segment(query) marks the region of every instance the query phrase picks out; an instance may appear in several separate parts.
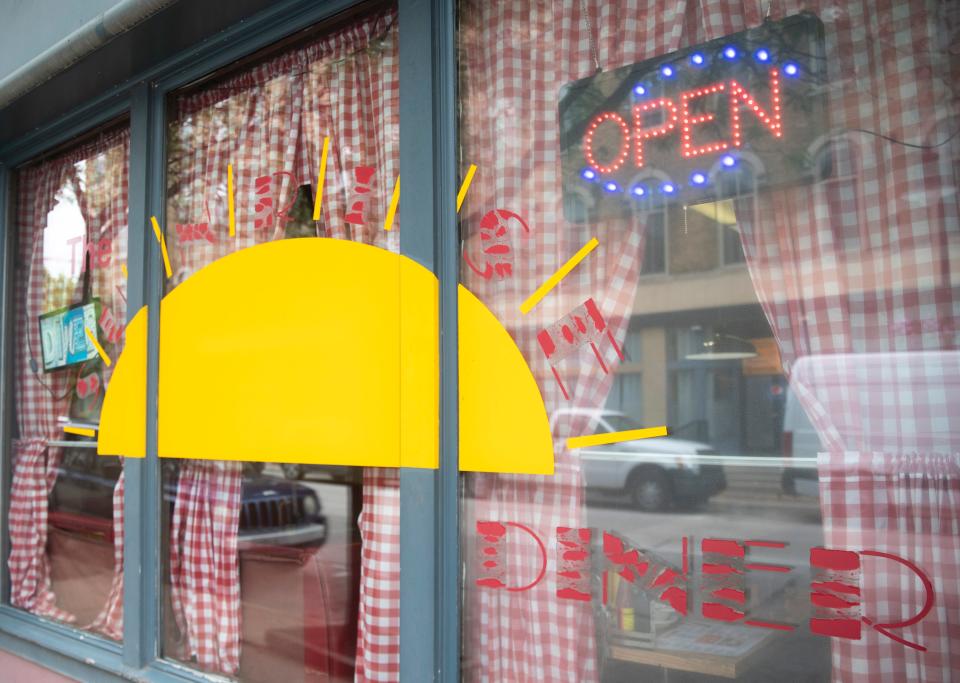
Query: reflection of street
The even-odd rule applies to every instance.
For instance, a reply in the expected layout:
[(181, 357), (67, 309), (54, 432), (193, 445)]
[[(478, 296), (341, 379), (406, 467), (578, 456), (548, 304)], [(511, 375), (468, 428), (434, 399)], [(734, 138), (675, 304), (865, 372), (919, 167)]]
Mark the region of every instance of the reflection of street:
[[(682, 537), (689, 538), (691, 575), (689, 582), (691, 610), (687, 619), (723, 627), (721, 622), (703, 621), (699, 616), (704, 595), (701, 543), (705, 538), (776, 541), (788, 544), (785, 548), (749, 548), (748, 560), (791, 567), (787, 573), (747, 572), (746, 581), (748, 612), (755, 618), (796, 625), (794, 632), (769, 631), (770, 635), (735, 675), (737, 681), (829, 681), (829, 639), (812, 636), (808, 629), (810, 572), (808, 562), (810, 548), (824, 544), (818, 499), (783, 494), (780, 484), (780, 471), (772, 468), (726, 467), (728, 489), (698, 509), (644, 513), (613, 497), (591, 494), (587, 498), (588, 526), (620, 535), (636, 547), (649, 550), (680, 567)], [(677, 670), (662, 662), (657, 667), (615, 660), (605, 654), (601, 656), (604, 683), (625, 683), (636, 680), (703, 681), (723, 680), (715, 676)], [(655, 655), (645, 654), (643, 661), (658, 660)], [(697, 654), (691, 650), (684, 655), (688, 660)]]
[(727, 490), (709, 500), (707, 504), (693, 510), (679, 509), (648, 513), (635, 510), (620, 497), (590, 492), (587, 497), (589, 526), (617, 532), (645, 548), (668, 552), (679, 547), (681, 537), (738, 539), (773, 540), (789, 544), (786, 549), (776, 551), (776, 559), (772, 557), (768, 561), (806, 564), (810, 547), (822, 544), (823, 538), (818, 499), (784, 494), (781, 490), (780, 471), (773, 468), (725, 467)]
[[(300, 638), (304, 637), (305, 661), (331, 659), (331, 681), (345, 682), (352, 680), (355, 654), (356, 624), (359, 601), (359, 541), (356, 516), (360, 508), (361, 487), (332, 482), (317, 471), (308, 471), (299, 483), (312, 489), (320, 500), (322, 512), (326, 516), (328, 528), (326, 541), (317, 551), (313, 558), (316, 563), (322, 585), (312, 600), (305, 599), (303, 607), (304, 618)], [(283, 478), (283, 473), (279, 464), (266, 464), (264, 474)], [(326, 639), (315, 638), (315, 631), (325, 626)], [(322, 594), (323, 614), (317, 612), (317, 604)]]
[(712, 501), (701, 509), (690, 511), (674, 511), (655, 513), (639, 512), (625, 504), (592, 497), (588, 498), (588, 523), (591, 527), (618, 533), (641, 547), (660, 552), (667, 556), (679, 553), (681, 539), (684, 535), (698, 543), (704, 538), (781, 541), (788, 544), (788, 548), (769, 551), (754, 552), (753, 556), (765, 561), (806, 566), (810, 548), (822, 544), (823, 536), (818, 509), (809, 505), (781, 507), (775, 503), (743, 504), (728, 500)]
[[(330, 595), (337, 614), (341, 614), (341, 604), (345, 601), (356, 601), (349, 591), (350, 554), (351, 544), (359, 541), (355, 536), (357, 520), (351, 517), (352, 495), (361, 495), (359, 487), (354, 491), (350, 486), (333, 483), (324, 479), (320, 473), (308, 472), (300, 483), (314, 490), (321, 503), (321, 508), (327, 519), (328, 529), (327, 540), (317, 554), (317, 560), (325, 566), (331, 578), (335, 583), (331, 586)], [(263, 473), (273, 476), (284, 477), (278, 464), (267, 464)], [(359, 500), (355, 508), (359, 512)]]

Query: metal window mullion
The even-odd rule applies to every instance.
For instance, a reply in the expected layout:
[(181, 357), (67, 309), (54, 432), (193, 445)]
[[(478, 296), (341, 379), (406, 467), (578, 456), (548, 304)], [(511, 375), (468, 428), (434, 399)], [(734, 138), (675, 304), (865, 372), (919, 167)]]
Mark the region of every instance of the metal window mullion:
[(402, 253), (434, 271), (439, 278), (440, 448), (440, 471), (400, 469), (400, 681), (459, 681), (460, 660), (460, 585), (458, 469), (457, 290), (459, 278), (459, 239), (456, 218), (456, 100), (455, 0), (399, 0), (400, 52), (400, 164), (403, 183), (400, 201)]
[(149, 227), (149, 220), (161, 199), (164, 174), (162, 102), (158, 104), (148, 84), (142, 83), (133, 90), (131, 100), (131, 140), (128, 214), (128, 322), (144, 305), (148, 306), (148, 334), (146, 459), (126, 458), (125, 463), (124, 535), (124, 665), (143, 668), (159, 655), (161, 573), (159, 566), (160, 511), (159, 468), (156, 456), (156, 393), (158, 369), (158, 316), (160, 292), (159, 249)]
[(9, 198), (11, 177), (7, 168), (0, 164), (0, 464), (0, 543), (0, 557), (3, 561), (0, 570), (0, 601), (6, 605), (9, 601), (10, 589), (7, 559), (9, 551), (8, 510), (10, 489), (12, 481), (12, 439), (14, 419), (13, 392), (13, 368), (14, 300), (13, 293), (15, 277), (14, 257), (15, 241), (12, 203)]

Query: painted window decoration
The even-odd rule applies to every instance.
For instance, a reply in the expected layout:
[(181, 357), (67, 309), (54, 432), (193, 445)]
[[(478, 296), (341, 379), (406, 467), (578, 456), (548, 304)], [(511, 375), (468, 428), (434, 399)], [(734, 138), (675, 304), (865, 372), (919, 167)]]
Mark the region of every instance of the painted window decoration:
[(615, 340), (593, 298), (588, 298), (584, 303), (574, 309), (554, 324), (541, 330), (537, 336), (538, 344), (549, 362), (552, 373), (562, 392), (565, 399), (570, 400), (570, 395), (556, 366), (566, 358), (576, 353), (584, 346), (589, 346), (593, 353), (601, 370), (606, 375), (609, 371), (598, 346), (605, 337), (622, 362), (623, 354)]
[[(741, 162), (746, 154), (759, 158), (767, 173), (757, 180), (766, 187), (811, 181), (815, 171), (806, 151), (825, 127), (823, 26), (815, 16), (802, 14), (727, 36), (567, 84), (560, 96), (561, 145), (564, 192), (586, 187), (593, 193), (595, 218), (623, 215), (631, 203), (699, 203), (739, 195)], [(644, 182), (652, 173), (664, 178), (655, 183)]]
[(480, 255), (471, 257), (469, 250), (465, 250), (463, 255), (464, 261), (470, 269), (482, 278), (488, 280), (495, 277), (498, 281), (512, 278), (514, 265), (515, 237), (530, 233), (530, 229), (523, 217), (508, 209), (495, 209), (485, 213), (479, 223)]
[[(665, 631), (664, 624), (637, 624), (635, 605), (642, 602), (648, 615), (659, 608), (669, 615), (670, 628), (689, 618), (700, 623), (713, 622), (775, 632), (791, 632), (803, 628), (818, 636), (860, 641), (869, 628), (895, 644), (925, 653), (927, 646), (903, 636), (901, 630), (927, 619), (936, 604), (936, 591), (929, 575), (910, 559), (891, 553), (867, 549), (852, 551), (813, 546), (808, 556), (808, 615), (805, 625), (782, 617), (801, 611), (770, 599), (755, 601), (750, 593), (757, 573), (794, 574), (799, 567), (756, 560), (750, 555), (760, 549), (774, 552), (788, 548), (788, 542), (750, 539), (703, 538), (698, 545), (686, 535), (678, 540), (679, 561), (670, 560), (660, 553), (639, 547), (614, 532), (589, 528), (557, 527), (556, 532), (556, 599), (596, 603), (605, 610), (615, 611), (620, 639), (626, 638), (636, 647), (638, 638), (648, 637), (647, 646), (654, 646), (658, 629)], [(523, 523), (482, 520), (475, 523), (476, 586), (482, 589), (526, 593), (548, 578), (548, 567), (545, 541)], [(907, 616), (893, 620), (871, 616), (884, 606), (864, 603), (860, 589), (863, 571), (886, 571), (893, 567), (920, 585), (915, 604), (905, 606)], [(513, 566), (511, 552), (529, 553), (531, 576), (511, 576), (506, 567)], [(506, 542), (512, 534), (523, 534), (515, 546)], [(869, 570), (864, 564), (864, 558), (870, 558)], [(767, 616), (774, 611), (782, 616)]]

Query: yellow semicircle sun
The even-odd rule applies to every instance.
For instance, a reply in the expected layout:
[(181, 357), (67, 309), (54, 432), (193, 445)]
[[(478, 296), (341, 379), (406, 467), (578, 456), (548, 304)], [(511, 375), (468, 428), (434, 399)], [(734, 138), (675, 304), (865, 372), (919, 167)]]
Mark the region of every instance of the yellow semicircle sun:
[[(302, 238), (267, 243), (235, 252), (201, 269), (161, 301), (157, 430), (159, 457), (368, 466), (437, 468), (438, 462), (439, 387), (437, 281), (433, 274), (409, 258), (367, 245), (325, 238)], [(547, 415), (536, 381), (512, 338), (486, 306), (461, 285), (458, 298), (460, 349), (460, 466), (461, 470), (537, 474), (553, 474), (553, 447)], [(143, 458), (146, 440), (147, 310), (141, 309), (126, 328), (126, 342), (104, 397), (97, 452)]]

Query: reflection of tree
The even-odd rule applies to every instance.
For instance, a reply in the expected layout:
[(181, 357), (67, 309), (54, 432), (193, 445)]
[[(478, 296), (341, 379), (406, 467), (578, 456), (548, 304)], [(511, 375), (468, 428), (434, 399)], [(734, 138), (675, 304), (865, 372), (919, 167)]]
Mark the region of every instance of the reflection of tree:
[(72, 303), (72, 299), (77, 287), (77, 279), (64, 274), (52, 274), (48, 269), (44, 268), (44, 282), (43, 286), (44, 298), (44, 302), (43, 311), (46, 312), (66, 306)]

